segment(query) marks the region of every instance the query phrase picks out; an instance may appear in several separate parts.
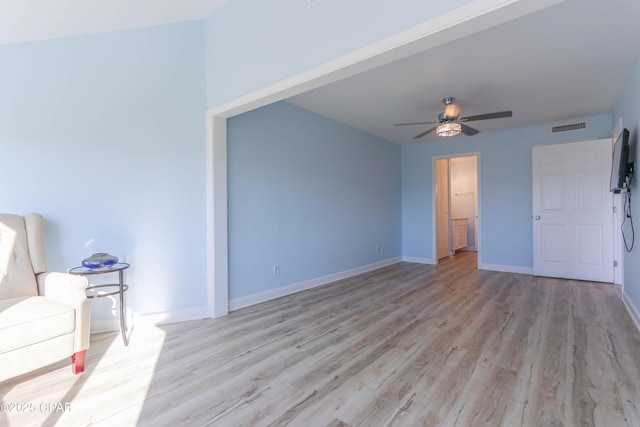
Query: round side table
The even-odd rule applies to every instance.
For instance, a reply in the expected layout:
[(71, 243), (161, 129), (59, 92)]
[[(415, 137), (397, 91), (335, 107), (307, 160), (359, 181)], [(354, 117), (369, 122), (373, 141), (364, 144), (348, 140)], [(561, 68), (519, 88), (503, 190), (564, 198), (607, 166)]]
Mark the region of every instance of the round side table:
[(94, 275), (98, 275), (117, 272), (119, 278), (118, 283), (95, 285), (88, 286), (85, 290), (93, 290), (103, 288), (107, 288), (116, 289), (110, 292), (103, 293), (92, 295), (88, 295), (87, 298), (100, 298), (113, 295), (119, 295), (120, 305), (120, 327), (125, 347), (128, 346), (128, 339), (126, 335), (127, 328), (126, 323), (124, 301), (124, 292), (128, 289), (128, 285), (124, 283), (123, 272), (131, 266), (127, 263), (117, 263), (109, 267), (92, 269), (81, 266), (75, 267), (68, 270), (68, 273), (72, 274), (85, 276)]

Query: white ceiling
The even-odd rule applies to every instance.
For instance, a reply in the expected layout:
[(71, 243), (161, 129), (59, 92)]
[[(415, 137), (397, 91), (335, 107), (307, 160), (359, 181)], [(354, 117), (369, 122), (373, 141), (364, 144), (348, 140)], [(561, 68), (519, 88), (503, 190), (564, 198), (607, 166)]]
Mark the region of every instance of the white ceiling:
[[(482, 132), (494, 131), (611, 112), (634, 60), (640, 52), (640, 0), (566, 0), (560, 4), (395, 62), (290, 98), (290, 102), (396, 143), (415, 142), (412, 138), (431, 126), (395, 127), (393, 123), (436, 120), (443, 108), (442, 97), (453, 96), (464, 107), (461, 115), (466, 116), (512, 109), (514, 117), (468, 123)], [(207, 18), (227, 0), (0, 0), (0, 44), (121, 30)], [(428, 141), (438, 137), (431, 134), (420, 141)]]
[[(568, 0), (557, 5), (416, 55), (290, 98), (289, 102), (397, 143), (416, 142), (411, 138), (434, 125), (395, 127), (393, 123), (437, 120), (437, 115), (443, 111), (442, 98), (452, 96), (464, 107), (461, 116), (466, 116), (508, 110), (513, 110), (513, 117), (467, 123), (473, 128), (486, 132), (565, 120), (602, 113), (611, 113), (634, 60), (640, 52), (640, 0)], [(439, 138), (432, 133), (419, 141), (427, 141)], [(462, 135), (455, 138), (474, 138)]]

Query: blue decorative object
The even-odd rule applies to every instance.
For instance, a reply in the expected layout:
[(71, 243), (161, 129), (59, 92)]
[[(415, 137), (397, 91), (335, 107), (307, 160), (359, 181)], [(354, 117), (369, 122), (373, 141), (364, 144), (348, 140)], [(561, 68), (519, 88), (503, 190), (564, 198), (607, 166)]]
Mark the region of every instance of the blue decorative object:
[(87, 268), (92, 269), (104, 269), (110, 267), (118, 262), (118, 257), (111, 255), (107, 253), (96, 253), (82, 261), (82, 265)]

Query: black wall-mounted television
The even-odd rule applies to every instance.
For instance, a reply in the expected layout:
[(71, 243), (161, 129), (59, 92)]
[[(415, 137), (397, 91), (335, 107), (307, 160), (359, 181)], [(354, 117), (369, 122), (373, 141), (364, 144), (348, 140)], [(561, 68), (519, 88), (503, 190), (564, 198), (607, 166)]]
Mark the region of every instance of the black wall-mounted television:
[(630, 173), (629, 156), (629, 136), (630, 134), (626, 127), (620, 134), (614, 145), (612, 162), (612, 166), (610, 184), (610, 192), (619, 193), (625, 188), (627, 179)]

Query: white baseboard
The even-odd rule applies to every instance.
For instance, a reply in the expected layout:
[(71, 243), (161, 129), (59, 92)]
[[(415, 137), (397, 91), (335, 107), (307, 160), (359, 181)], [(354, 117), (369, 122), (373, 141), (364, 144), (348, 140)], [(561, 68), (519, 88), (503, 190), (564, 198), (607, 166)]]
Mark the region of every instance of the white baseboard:
[(332, 274), (286, 286), (255, 294), (244, 297), (233, 299), (229, 301), (229, 311), (233, 311), (285, 296), (331, 283), (337, 281), (401, 262), (402, 257), (398, 257), (390, 259)]
[(202, 307), (198, 307), (172, 312), (162, 312), (143, 314), (139, 314), (139, 316), (149, 323), (156, 324), (162, 324), (179, 322), (207, 318), (211, 317), (210, 307), (204, 306)]
[[(160, 312), (144, 314), (134, 313), (132, 322), (132, 313), (127, 309), (127, 325), (129, 330), (138, 321), (142, 321), (146, 323), (154, 325), (187, 321), (211, 317), (211, 312), (209, 307), (200, 307), (171, 312)], [(115, 318), (91, 320), (91, 334), (98, 333), (120, 331), (120, 323), (119, 316)]]
[(434, 265), (436, 264), (435, 260), (431, 258), (410, 257), (402, 257), (402, 261), (405, 262)]
[(495, 264), (479, 263), (477, 268), (481, 270), (486, 270), (504, 272), (513, 273), (533, 275), (533, 268), (531, 267), (516, 266), (508, 265), (499, 265)]
[(119, 331), (120, 329), (120, 324), (118, 319), (92, 319), (90, 325), (90, 330), (91, 334)]
[(623, 290), (622, 295), (622, 300), (633, 321), (637, 329), (640, 331), (640, 315), (638, 311), (632, 302), (628, 297), (626, 293)]

